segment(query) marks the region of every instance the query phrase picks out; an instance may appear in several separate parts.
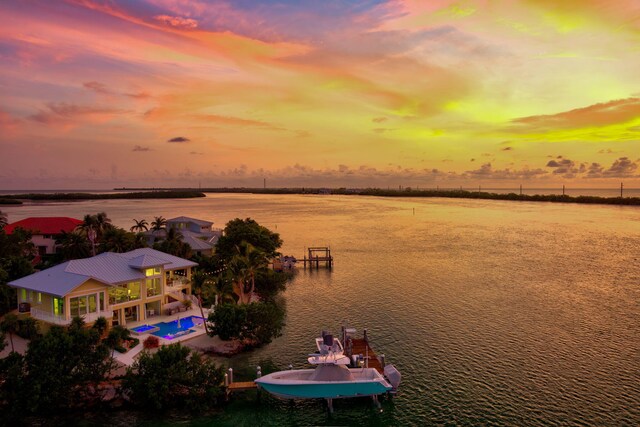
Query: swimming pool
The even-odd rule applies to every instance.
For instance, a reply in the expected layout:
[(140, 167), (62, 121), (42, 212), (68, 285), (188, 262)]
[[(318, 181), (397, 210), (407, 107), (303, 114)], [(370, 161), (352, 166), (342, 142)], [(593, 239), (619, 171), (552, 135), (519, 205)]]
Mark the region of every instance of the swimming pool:
[(168, 322), (161, 322), (150, 325), (144, 325), (131, 329), (137, 333), (150, 333), (156, 336), (169, 340), (195, 332), (196, 331), (190, 328), (203, 324), (204, 318), (197, 316), (190, 316), (183, 318), (178, 318), (177, 320)]
[(155, 332), (159, 330), (159, 328), (153, 325), (150, 325), (146, 324), (131, 329), (132, 332), (137, 335), (145, 333), (151, 333)]

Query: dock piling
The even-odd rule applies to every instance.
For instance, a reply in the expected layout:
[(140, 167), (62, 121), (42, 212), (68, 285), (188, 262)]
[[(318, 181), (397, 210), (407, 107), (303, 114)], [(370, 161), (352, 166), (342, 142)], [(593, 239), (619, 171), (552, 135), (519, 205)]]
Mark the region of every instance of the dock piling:
[(333, 264), (333, 258), (329, 247), (308, 247), (307, 250), (307, 255), (303, 259), (303, 266), (306, 268), (308, 262), (310, 268), (314, 268), (318, 269), (321, 263), (324, 263), (324, 266), (331, 269)]
[(377, 409), (381, 409), (381, 405), (380, 403), (377, 395), (373, 395), (372, 398), (373, 402)]
[(334, 412), (333, 403), (333, 399), (329, 398), (327, 400), (326, 398), (328, 409), (330, 414), (333, 414)]

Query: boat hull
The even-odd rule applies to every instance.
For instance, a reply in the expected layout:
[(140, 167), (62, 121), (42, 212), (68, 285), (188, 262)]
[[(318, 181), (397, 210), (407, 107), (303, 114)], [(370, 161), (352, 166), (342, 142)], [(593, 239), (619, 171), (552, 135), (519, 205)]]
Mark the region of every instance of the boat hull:
[[(314, 370), (283, 371), (271, 374), (260, 378), (256, 380), (257, 385), (271, 394), (284, 399), (291, 399), (298, 398), (307, 399), (320, 398), (329, 399), (349, 398), (363, 396), (371, 396), (383, 394), (392, 389), (390, 385), (378, 372), (367, 372), (363, 375), (363, 369), (352, 369), (359, 379), (347, 381), (318, 381), (299, 379), (294, 379), (311, 375)], [(289, 377), (285, 376), (290, 373)]]

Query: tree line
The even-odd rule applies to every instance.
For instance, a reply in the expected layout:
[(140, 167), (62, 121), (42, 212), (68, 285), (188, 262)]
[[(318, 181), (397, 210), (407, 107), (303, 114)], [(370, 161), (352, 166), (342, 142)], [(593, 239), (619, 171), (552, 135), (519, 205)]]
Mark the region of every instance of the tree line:
[(225, 371), (212, 361), (179, 344), (161, 347), (155, 352), (143, 351), (138, 359), (122, 374), (117, 373), (117, 366), (109, 352), (123, 339), (121, 335), (127, 329), (115, 327), (105, 334), (106, 320), (96, 322), (88, 328), (80, 318), (74, 318), (68, 327), (53, 326), (44, 334), (38, 334), (32, 338), (24, 355), (12, 351), (7, 358), (0, 359), (0, 407), (6, 420), (15, 419), (23, 422), (28, 415), (57, 415), (62, 412), (109, 405), (116, 401), (144, 410), (161, 410), (178, 406), (194, 411), (209, 408), (218, 404), (223, 393), (222, 386)]

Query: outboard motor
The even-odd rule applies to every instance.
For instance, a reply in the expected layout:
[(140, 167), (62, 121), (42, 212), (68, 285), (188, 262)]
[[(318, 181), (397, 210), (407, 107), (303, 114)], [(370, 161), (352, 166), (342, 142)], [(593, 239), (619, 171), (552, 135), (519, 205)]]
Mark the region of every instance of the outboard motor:
[(392, 393), (396, 393), (400, 383), (401, 379), (401, 374), (393, 365), (389, 364), (384, 367), (384, 374), (393, 388)]

